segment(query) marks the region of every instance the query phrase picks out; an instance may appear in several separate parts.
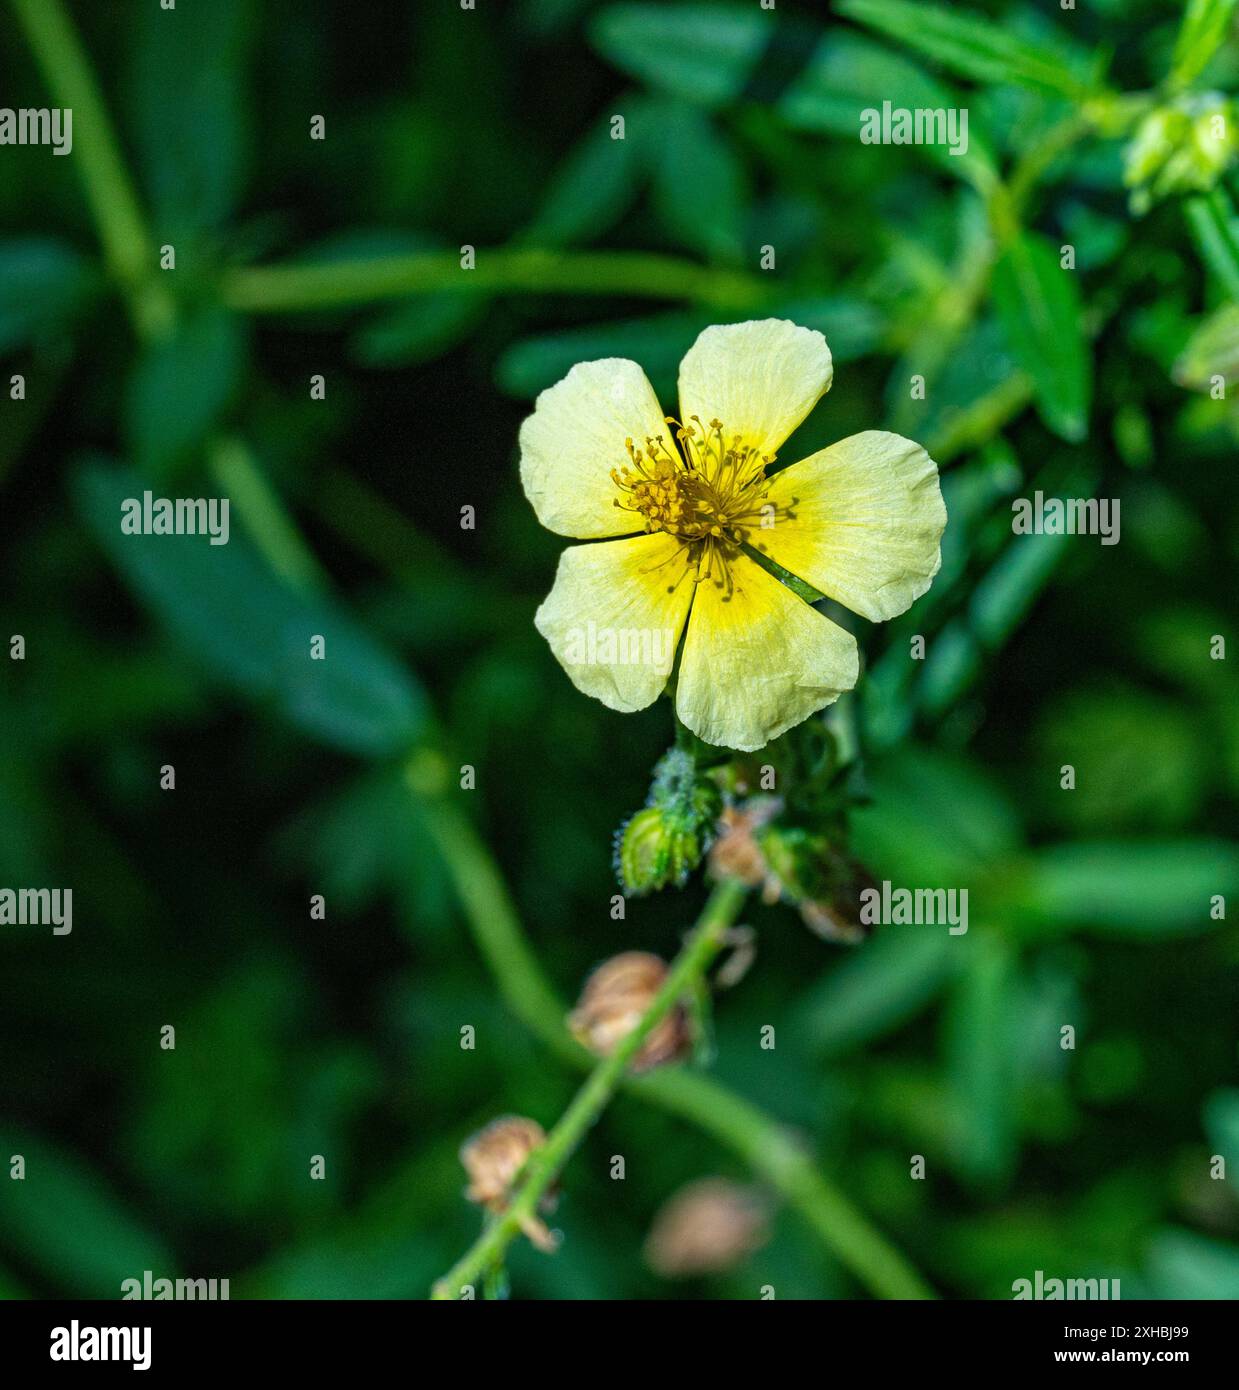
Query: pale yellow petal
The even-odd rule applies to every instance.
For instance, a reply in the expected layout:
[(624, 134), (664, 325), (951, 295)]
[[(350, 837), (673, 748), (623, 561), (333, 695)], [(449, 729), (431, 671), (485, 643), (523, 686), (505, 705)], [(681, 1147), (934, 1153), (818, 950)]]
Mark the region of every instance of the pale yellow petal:
[(772, 528), (755, 530), (750, 538), (782, 567), (846, 607), (872, 621), (883, 621), (902, 613), (927, 590), (940, 565), (940, 539), (947, 521), (935, 464), (920, 445), (893, 433), (871, 431), (851, 436), (774, 475), (766, 500), (776, 508)]
[(724, 424), (728, 438), (738, 433), (761, 454), (774, 454), (832, 384), (832, 357), (823, 335), (785, 320), (768, 319), (706, 328), (682, 360), (679, 375), (679, 397), (683, 423), (688, 424), (695, 414), (706, 426), (715, 417)]
[(562, 554), (552, 590), (535, 615), (535, 624), (577, 688), (616, 710), (631, 712), (650, 705), (666, 686), (693, 593), (690, 580), (674, 584), (685, 568), (679, 541), (663, 532), (632, 538), (571, 547)]
[(754, 751), (854, 687), (858, 674), (858, 654), (855, 639), (746, 557), (732, 560), (733, 594), (728, 600), (711, 582), (698, 584), (688, 625), (676, 690), (677, 713), (683, 723), (706, 742), (743, 751)]
[(559, 534), (584, 539), (616, 536), (638, 529), (630, 512), (618, 510), (614, 504), (620, 495), (611, 477), (611, 470), (629, 465), (625, 439), (631, 438), (642, 448), (646, 438), (661, 434), (670, 439), (670, 430), (653, 389), (639, 365), (626, 359), (614, 358), (576, 364), (563, 379), (537, 396), (534, 413), (523, 422), (520, 432), (520, 471), (523, 487), (542, 525)]

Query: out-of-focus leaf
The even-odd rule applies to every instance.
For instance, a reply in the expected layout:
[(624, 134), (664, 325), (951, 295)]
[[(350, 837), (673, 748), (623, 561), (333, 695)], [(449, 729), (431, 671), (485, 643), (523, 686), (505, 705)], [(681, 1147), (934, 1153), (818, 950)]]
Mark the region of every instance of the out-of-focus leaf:
[(1228, 303), (1206, 318), (1193, 333), (1174, 365), (1173, 376), (1179, 384), (1191, 390), (1208, 390), (1217, 376), (1221, 376), (1228, 387), (1239, 383), (1239, 303)]
[[(6, 1127), (0, 1134), (0, 1151), (6, 1156), (5, 1197), (0, 1203), (0, 1242), (42, 1273), (56, 1293), (63, 1296), (120, 1299), (125, 1278), (142, 1278), (145, 1269), (167, 1277), (177, 1272), (166, 1246), (156, 1233), (145, 1228), (110, 1190), (105, 1181), (74, 1156), (30, 1134)], [(9, 1182), (7, 1168), (9, 1155), (22, 1154), (27, 1172), (24, 1181)]]
[(1185, 1230), (1170, 1228), (1158, 1233), (1151, 1242), (1146, 1257), (1146, 1273), (1154, 1289), (1154, 1296), (1165, 1299), (1239, 1300), (1239, 1247), (1210, 1239)]
[(770, 16), (757, 8), (699, 4), (674, 5), (635, 3), (612, 5), (598, 14), (591, 27), (591, 40), (604, 57), (638, 80), (711, 107), (720, 106), (743, 90), (759, 58), (771, 28)]
[(201, 228), (217, 228), (235, 207), (244, 179), (252, 137), (247, 66), (255, 9), (244, 0), (212, 0), (207, 4), (182, 4), (172, 11), (136, 7), (132, 39), (133, 69), (130, 91), (142, 170), (152, 203), (156, 233), (161, 239)]
[(1091, 361), (1083, 330), (1080, 297), (1074, 271), (1061, 268), (1058, 254), (1044, 237), (1026, 230), (1013, 238), (995, 267), (993, 284), (994, 300), (1009, 343), (1019, 363), (1035, 382), (1039, 412), (1046, 425), (1068, 441), (1078, 442), (1086, 436), (1091, 392)]
[(885, 926), (860, 949), (847, 957), (796, 1006), (794, 1028), (807, 1047), (834, 1056), (889, 1033), (913, 1016), (932, 998), (959, 962), (948, 931), (918, 926)]
[(1110, 933), (1143, 937), (1177, 936), (1205, 932), (1219, 925), (1210, 915), (1214, 895), (1231, 898), (1239, 891), (1239, 848), (1224, 842), (1199, 839), (1179, 841), (1142, 841), (1068, 844), (1042, 849), (1031, 858), (1018, 888), (1021, 908), (1043, 922), (1063, 927), (1092, 928)]
[[(142, 499), (144, 482), (131, 473), (94, 465), (83, 468), (76, 483), (79, 507), (95, 535), (140, 598), (201, 663), (233, 688), (267, 703), (305, 732), (330, 744), (362, 755), (385, 756), (407, 751), (421, 731), (426, 714), (423, 696), (406, 672), (348, 616), (323, 596), (309, 596), (282, 585), (234, 531), (227, 545), (213, 546), (205, 536), (125, 535), (120, 528), (122, 502), (128, 498)], [(311, 660), (311, 638), (324, 637), (326, 659)]]
[(1239, 1192), (1239, 1089), (1229, 1088), (1216, 1090), (1206, 1101), (1204, 1112), (1204, 1127), (1215, 1152), (1225, 1159), (1227, 1166), (1227, 1182)]
[(465, 337), (485, 312), (489, 298), (482, 294), (449, 293), (418, 296), (396, 304), (382, 312), (354, 335), (351, 345), (353, 354), (363, 366), (378, 368), (391, 368), (415, 364), (441, 355)]
[(744, 170), (728, 141), (723, 138), (701, 110), (680, 102), (667, 107), (660, 120), (653, 193), (661, 222), (681, 243), (711, 259), (731, 263), (739, 262), (744, 252), (742, 226), (748, 197)]
[[(556, 171), (538, 213), (521, 239), (537, 245), (556, 246), (589, 240), (610, 229), (634, 201), (648, 173), (651, 153), (658, 149), (659, 135), (655, 116), (647, 100), (629, 99), (620, 102), (615, 112), (609, 112), (579, 140)], [(615, 115), (623, 116), (623, 138), (616, 138)]]
[(1035, 533), (1014, 538), (976, 587), (969, 605), (969, 618), (972, 631), (985, 646), (992, 648), (1007, 638), (1026, 614), (1060, 559), (1068, 536)]
[(1059, 30), (1042, 42), (1028, 39), (984, 15), (958, 12), (920, 0), (836, 0), (836, 12), (867, 25), (934, 60), (955, 73), (981, 82), (1011, 82), (1078, 96), (1089, 88), (1090, 55)]
[(1170, 80), (1173, 84), (1185, 85), (1193, 81), (1203, 70), (1224, 42), (1235, 16), (1237, 0), (1188, 0), (1174, 50)]
[(249, 340), (242, 322), (222, 309), (205, 305), (185, 313), (168, 339), (153, 343), (144, 350), (128, 381), (125, 404), (127, 442), (137, 466), (155, 478), (165, 478), (182, 466), (220, 421), (244, 372)]
[[(1009, 1173), (1016, 1153), (1014, 1064), (1020, 1042), (1014, 1034), (1016, 966), (1009, 947), (992, 933), (981, 933), (949, 939), (966, 964), (945, 1016), (947, 1073), (956, 1100), (952, 1158), (956, 1170), (968, 1180), (986, 1185), (999, 1184)], [(920, 927), (921, 931), (943, 931), (944, 927)]]
[(853, 812), (855, 848), (872, 873), (905, 887), (960, 887), (1015, 849), (1020, 841), (1019, 826), (1011, 808), (995, 785), (971, 764), (930, 749), (906, 746), (882, 759), (868, 777), (872, 803)]
[(51, 238), (24, 238), (0, 241), (0, 354), (24, 348), (44, 333), (61, 329), (80, 309), (99, 281), (93, 267), (67, 243)]

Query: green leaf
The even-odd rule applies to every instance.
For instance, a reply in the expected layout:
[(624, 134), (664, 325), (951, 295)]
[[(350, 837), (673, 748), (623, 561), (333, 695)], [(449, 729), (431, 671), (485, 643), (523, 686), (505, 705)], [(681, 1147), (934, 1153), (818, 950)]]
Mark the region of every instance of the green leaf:
[(957, 74), (980, 82), (1013, 83), (1079, 96), (1089, 90), (1089, 55), (1071, 40), (1056, 31), (1048, 41), (1036, 41), (1021, 36), (989, 16), (957, 12), (918, 0), (837, 0), (836, 12), (869, 26), (936, 61)]
[(920, 926), (884, 926), (862, 949), (848, 956), (796, 1007), (795, 1030), (806, 1046), (832, 1057), (887, 1034), (911, 1018), (931, 1000), (954, 969), (959, 957), (952, 951), (953, 941), (944, 927), (940, 932)]
[(1174, 364), (1173, 377), (1180, 385), (1192, 390), (1209, 390), (1216, 375), (1222, 377), (1228, 387), (1239, 383), (1239, 303), (1230, 303), (1223, 306), (1203, 321), (1196, 329)]
[(1191, 83), (1203, 70), (1226, 39), (1234, 17), (1238, 0), (1188, 0), (1175, 46), (1170, 77), (1171, 85), (1184, 86)]
[(993, 284), (994, 302), (1013, 353), (1034, 382), (1039, 413), (1047, 426), (1069, 442), (1080, 442), (1086, 435), (1091, 392), (1091, 359), (1084, 333), (1080, 298), (1074, 271), (1061, 268), (1058, 254), (1045, 237), (1025, 231), (1013, 238), (995, 267)]
[(664, 227), (682, 244), (712, 260), (733, 264), (739, 262), (744, 254), (743, 222), (749, 196), (744, 171), (729, 142), (721, 136), (704, 113), (681, 102), (667, 106), (659, 123), (658, 156), (654, 171), (654, 203)]
[(183, 314), (171, 337), (145, 348), (128, 381), (125, 402), (126, 439), (136, 464), (145, 472), (159, 478), (169, 476), (192, 457), (220, 421), (243, 373), (248, 347), (245, 325), (223, 309), (204, 304)]
[(1239, 1247), (1203, 1237), (1190, 1231), (1171, 1228), (1159, 1232), (1151, 1242), (1146, 1259), (1147, 1274), (1155, 1289), (1155, 1296), (1164, 1299), (1239, 1300)]
[[(424, 727), (426, 712), (420, 691), (398, 663), (328, 599), (292, 590), (277, 579), (233, 528), (228, 544), (215, 546), (204, 536), (128, 535), (120, 531), (121, 505), (128, 497), (141, 499), (146, 482), (130, 472), (93, 465), (82, 468), (76, 481), (78, 506), (94, 533), (140, 599), (199, 662), (228, 686), (267, 704), (300, 729), (326, 743), (364, 756), (389, 756), (408, 751)], [(311, 637), (324, 637), (326, 659), (311, 660)]]
[(648, 172), (648, 153), (657, 147), (658, 137), (649, 103), (631, 98), (620, 103), (615, 113), (624, 117), (623, 139), (613, 138), (613, 116), (610, 112), (581, 138), (555, 172), (538, 213), (520, 240), (543, 246), (561, 246), (590, 241), (613, 227), (635, 200)]
[(592, 43), (604, 57), (639, 81), (710, 107), (719, 107), (736, 97), (743, 89), (756, 66), (771, 28), (770, 17), (754, 6), (745, 9), (707, 4), (670, 5), (637, 3), (611, 6), (598, 14), (590, 29)]
[(1114, 934), (1147, 937), (1177, 936), (1205, 932), (1219, 925), (1210, 917), (1213, 896), (1231, 897), (1239, 891), (1239, 848), (1224, 842), (1203, 840), (1143, 841), (1066, 844), (1043, 849), (1033, 856), (1018, 886), (1020, 908), (1038, 920), (1063, 927), (1088, 927)]
[(99, 281), (89, 262), (66, 243), (52, 238), (21, 238), (0, 242), (0, 354), (22, 349), (44, 334), (59, 330), (78, 313)]
[(1227, 1165), (1227, 1180), (1234, 1191), (1239, 1192), (1239, 1089), (1229, 1088), (1214, 1091), (1206, 1102), (1204, 1110), (1204, 1126), (1214, 1153), (1223, 1156)]
[(11, 1183), (5, 1173), (5, 1194), (0, 1203), (0, 1241), (45, 1276), (55, 1293), (64, 1296), (120, 1299), (125, 1278), (141, 1278), (145, 1269), (170, 1277), (177, 1270), (166, 1246), (156, 1233), (145, 1228), (109, 1189), (103, 1179), (74, 1156), (30, 1134), (7, 1128), (0, 1130), (0, 1151), (6, 1156), (21, 1153), (27, 1166), (25, 1180)]
[[(952, 1161), (957, 1171), (973, 1183), (997, 1185), (1009, 1174), (1016, 1152), (1016, 1094), (1014, 1062), (1019, 1053), (1014, 1023), (1016, 1012), (1016, 964), (1008, 945), (995, 935), (984, 933), (958, 938), (952, 943), (966, 963), (945, 1015), (947, 1073), (956, 1103), (952, 1110)], [(921, 927), (921, 931), (946, 929)]]
[(213, 229), (222, 225), (239, 200), (253, 136), (247, 67), (256, 10), (244, 0), (212, 0), (206, 4), (182, 4), (174, 11), (160, 12), (141, 5), (134, 10), (132, 81), (129, 86), (141, 168), (150, 199), (155, 232), (160, 242), (202, 228)]

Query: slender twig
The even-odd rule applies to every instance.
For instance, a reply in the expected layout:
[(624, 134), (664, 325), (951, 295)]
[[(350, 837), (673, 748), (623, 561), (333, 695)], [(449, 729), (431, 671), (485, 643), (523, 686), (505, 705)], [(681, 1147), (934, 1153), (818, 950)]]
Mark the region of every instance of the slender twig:
[(639, 252), (571, 252), (533, 248), (478, 248), (473, 269), (463, 269), (456, 253), (427, 252), (350, 261), (337, 260), (232, 269), (224, 278), (222, 289), (225, 302), (234, 309), (251, 313), (280, 313), (358, 306), (394, 297), (432, 292), (507, 292), (568, 293), (689, 300), (737, 311), (756, 307), (771, 299), (770, 287), (753, 275), (698, 265), (675, 257)]
[(727, 942), (725, 937), (744, 901), (747, 889), (735, 879), (718, 883), (680, 953), (672, 963), (663, 984), (637, 1026), (620, 1041), (611, 1054), (598, 1064), (541, 1146), (529, 1158), (518, 1185), (503, 1214), (488, 1225), (474, 1245), (434, 1287), (433, 1298), (456, 1299), (465, 1287), (475, 1287), (484, 1274), (501, 1261), (508, 1245), (535, 1216), (540, 1202), (569, 1156), (576, 1150), (615, 1092), (621, 1078), (651, 1032), (692, 989)]
[[(933, 1291), (899, 1251), (816, 1168), (807, 1152), (781, 1124), (716, 1080), (697, 1071), (675, 1068), (623, 1079), (622, 1090), (690, 1122), (737, 1155), (799, 1212), (841, 1264), (875, 1295), (888, 1298), (933, 1298)], [(595, 1059), (571, 1039), (561, 1023), (566, 1011), (529, 947), (504, 882), (489, 853), (459, 809), (439, 796), (445, 778), (433, 767), (435, 755), (423, 755), (409, 768), (418, 806), (424, 809), (422, 819), (448, 869), (469, 925), (507, 1003), (524, 1025), (559, 1056), (577, 1067), (592, 1067)]]

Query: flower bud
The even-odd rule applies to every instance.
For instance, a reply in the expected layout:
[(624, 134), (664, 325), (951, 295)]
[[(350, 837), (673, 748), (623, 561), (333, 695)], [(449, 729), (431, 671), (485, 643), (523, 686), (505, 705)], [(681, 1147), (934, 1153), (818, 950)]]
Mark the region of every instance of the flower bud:
[(698, 773), (690, 756), (679, 749), (671, 749), (656, 766), (646, 807), (631, 817), (618, 833), (616, 845), (616, 869), (621, 884), (627, 894), (642, 894), (674, 883), (682, 887), (709, 847), (721, 806), (721, 794), (714, 782)]
[[(649, 1008), (666, 979), (667, 966), (658, 956), (643, 952), (625, 952), (603, 963), (589, 976), (577, 1006), (567, 1019), (570, 1030), (580, 1043), (598, 1055), (607, 1056), (633, 1031)], [(687, 1010), (679, 1003), (653, 1028), (629, 1066), (634, 1074), (685, 1057), (692, 1048), (692, 1031)]]
[(673, 1196), (659, 1211), (645, 1245), (646, 1262), (665, 1278), (682, 1278), (722, 1272), (730, 1269), (769, 1241), (766, 1203), (757, 1191), (716, 1177), (692, 1183)]
[(1169, 105), (1159, 107), (1145, 117), (1124, 152), (1124, 183), (1134, 190), (1130, 198), (1133, 212), (1144, 214), (1156, 201), (1175, 194), (1210, 191), (1234, 156), (1239, 142), (1234, 126), (1235, 110), (1231, 102), (1219, 93), (1203, 93), (1181, 96)]
[[(469, 1138), (460, 1150), (460, 1158), (469, 1180), (465, 1198), (484, 1207), (493, 1214), (501, 1214), (509, 1201), (514, 1183), (531, 1154), (545, 1142), (545, 1132), (537, 1122), (520, 1116), (505, 1116), (497, 1119)], [(521, 1227), (538, 1248), (549, 1252), (555, 1248), (555, 1238), (542, 1222), (534, 1218)], [(554, 1206), (554, 1198), (544, 1197), (542, 1205), (545, 1210)]]

